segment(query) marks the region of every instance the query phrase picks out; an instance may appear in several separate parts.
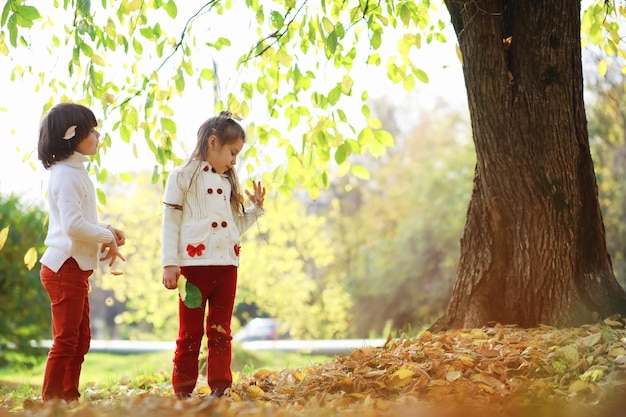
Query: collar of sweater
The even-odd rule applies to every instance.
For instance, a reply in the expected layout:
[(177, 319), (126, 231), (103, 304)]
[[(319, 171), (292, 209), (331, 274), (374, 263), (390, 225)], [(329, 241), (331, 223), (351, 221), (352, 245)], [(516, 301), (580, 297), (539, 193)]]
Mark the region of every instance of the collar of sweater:
[(64, 160), (58, 162), (61, 164), (67, 165), (73, 167), (80, 168), (84, 168), (84, 163), (89, 161), (89, 159), (84, 155), (78, 152), (74, 152), (74, 153)]
[(228, 178), (228, 175), (225, 173), (218, 174), (211, 164), (207, 161), (200, 161), (200, 166), (202, 170), (206, 172), (209, 171), (210, 171), (219, 175), (224, 178)]

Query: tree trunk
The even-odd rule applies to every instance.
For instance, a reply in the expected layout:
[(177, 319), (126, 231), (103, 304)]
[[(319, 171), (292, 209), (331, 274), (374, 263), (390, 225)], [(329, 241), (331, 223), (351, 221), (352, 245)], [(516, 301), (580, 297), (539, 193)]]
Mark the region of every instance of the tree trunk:
[(592, 159), (590, 153), (583, 97), (579, 0), (445, 0), (460, 46), (477, 158), (474, 186), (462, 239), (458, 277), (446, 313), (430, 328), (435, 331), (451, 328), (479, 327), (494, 322), (530, 327), (542, 324), (557, 326), (575, 326), (617, 313), (626, 314), (626, 293), (616, 281), (608, 254)]

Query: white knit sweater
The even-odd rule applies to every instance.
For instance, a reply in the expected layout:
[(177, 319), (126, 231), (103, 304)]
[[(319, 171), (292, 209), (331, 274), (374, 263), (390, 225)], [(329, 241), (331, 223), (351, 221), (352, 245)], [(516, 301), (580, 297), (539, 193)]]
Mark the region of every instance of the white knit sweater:
[(98, 267), (99, 245), (113, 241), (114, 235), (105, 225), (97, 223), (97, 211), (94, 185), (90, 179), (84, 165), (88, 160), (85, 155), (76, 152), (70, 157), (51, 166), (48, 189), (49, 223), (47, 236), (44, 242), (47, 248), (40, 261), (56, 273), (67, 259), (74, 258), (82, 270), (93, 270)]

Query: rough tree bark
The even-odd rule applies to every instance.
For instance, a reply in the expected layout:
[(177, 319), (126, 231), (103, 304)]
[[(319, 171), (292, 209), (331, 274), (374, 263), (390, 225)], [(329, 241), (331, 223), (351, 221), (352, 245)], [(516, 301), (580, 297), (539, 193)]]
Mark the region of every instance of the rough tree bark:
[(615, 280), (606, 246), (605, 232), (598, 200), (596, 180), (589, 145), (583, 97), (579, 0), (445, 0), (461, 50), (477, 160), (473, 190), (461, 244), (460, 262), (457, 279), (447, 311), (431, 328), (436, 331), (451, 328), (478, 327), (493, 322), (530, 327), (545, 324), (556, 326), (575, 326), (617, 313), (626, 314), (626, 293)]

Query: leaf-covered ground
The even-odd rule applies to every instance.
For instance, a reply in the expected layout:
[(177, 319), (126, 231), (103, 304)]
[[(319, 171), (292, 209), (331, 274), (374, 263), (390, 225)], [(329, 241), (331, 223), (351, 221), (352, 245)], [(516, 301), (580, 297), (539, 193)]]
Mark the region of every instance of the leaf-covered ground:
[(85, 390), (80, 404), (50, 403), (43, 404), (35, 398), (17, 402), (11, 393), (0, 399), (0, 417), (17, 416), (62, 416), (95, 417), (131, 415), (156, 417), (175, 415), (182, 417), (193, 416), (255, 417), (308, 416), (527, 416), (573, 417), (592, 416), (614, 417), (626, 416), (626, 332), (623, 321), (615, 319), (599, 324), (569, 329), (541, 328), (527, 329), (505, 326), (450, 331), (436, 334), (427, 332), (412, 340), (388, 340), (384, 347), (355, 350), (351, 355), (339, 357), (320, 365), (299, 369), (287, 369), (279, 371), (259, 370), (252, 376), (239, 380), (225, 397), (215, 400), (208, 397), (208, 388), (201, 383), (191, 400), (179, 401), (172, 397), (171, 386), (157, 376), (147, 376), (140, 382), (121, 381), (115, 386), (99, 387), (94, 384)]

